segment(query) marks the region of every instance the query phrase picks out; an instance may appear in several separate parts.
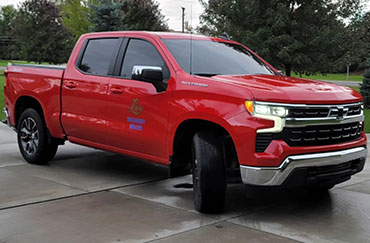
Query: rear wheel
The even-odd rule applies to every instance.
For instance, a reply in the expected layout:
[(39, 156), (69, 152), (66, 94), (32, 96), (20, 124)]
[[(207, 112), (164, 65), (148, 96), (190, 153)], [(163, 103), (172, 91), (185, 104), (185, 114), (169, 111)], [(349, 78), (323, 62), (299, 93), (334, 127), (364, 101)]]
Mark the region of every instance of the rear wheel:
[(46, 164), (53, 159), (57, 151), (58, 143), (53, 139), (48, 137), (48, 131), (46, 127), (45, 123), (36, 110), (29, 108), (24, 111), (21, 116), (19, 120), (17, 129), (18, 133), (17, 135), (19, 148), (22, 155), (27, 162), (33, 164), (40, 164), (38, 165)]
[(195, 134), (193, 138), (192, 155), (193, 178), (194, 200), (195, 209), (200, 212), (205, 213), (217, 213), (223, 211), (227, 184), (226, 183), (226, 170), (224, 160), (223, 144), (221, 138), (217, 135), (211, 132), (203, 131)]

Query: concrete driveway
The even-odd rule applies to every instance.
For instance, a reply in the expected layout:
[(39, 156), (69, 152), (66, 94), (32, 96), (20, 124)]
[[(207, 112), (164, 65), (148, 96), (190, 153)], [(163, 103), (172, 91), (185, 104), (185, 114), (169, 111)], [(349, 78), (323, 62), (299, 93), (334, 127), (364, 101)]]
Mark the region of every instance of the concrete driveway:
[(158, 166), (122, 156), (69, 144), (60, 148), (54, 161), (48, 166), (37, 166), (25, 164), (18, 151), (15, 133), (1, 123), (0, 128), (0, 242), (25, 242), (29, 243), (52, 242), (151, 242), (291, 242), (295, 241), (312, 242), (369, 242), (370, 236), (370, 166), (347, 182), (337, 186), (321, 199), (305, 193), (281, 194), (247, 199), (242, 185), (229, 186), (227, 203), (225, 213), (218, 215), (203, 215), (194, 211), (192, 201), (191, 177), (187, 176), (174, 179), (167, 178), (167, 169)]

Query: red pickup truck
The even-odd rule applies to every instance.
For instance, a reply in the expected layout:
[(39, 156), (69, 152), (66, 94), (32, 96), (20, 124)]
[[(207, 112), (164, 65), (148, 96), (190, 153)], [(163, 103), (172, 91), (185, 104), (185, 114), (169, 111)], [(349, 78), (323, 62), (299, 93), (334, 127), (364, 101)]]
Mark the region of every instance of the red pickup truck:
[(133, 156), (168, 166), (171, 177), (192, 173), (195, 207), (199, 212), (214, 213), (223, 209), (227, 184), (238, 181), (255, 188), (283, 188), (302, 187), (317, 190), (327, 190), (363, 169), (367, 153), (362, 100), (360, 94), (349, 88), (321, 82), (283, 76), (263, 59), (241, 44), (227, 39), (176, 33), (136, 32), (87, 33), (78, 40), (66, 67), (34, 65), (10, 65), (5, 73), (5, 111), (9, 124), (17, 130), (19, 149), (25, 160), (34, 164), (43, 164), (53, 159), (59, 145), (63, 144), (65, 140), (86, 146)]

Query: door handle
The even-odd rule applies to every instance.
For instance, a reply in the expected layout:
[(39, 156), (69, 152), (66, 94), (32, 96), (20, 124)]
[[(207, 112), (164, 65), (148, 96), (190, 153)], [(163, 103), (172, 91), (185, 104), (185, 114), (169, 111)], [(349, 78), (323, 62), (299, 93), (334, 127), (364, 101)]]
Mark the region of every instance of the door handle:
[(67, 81), (65, 85), (66, 87), (72, 89), (77, 87), (77, 84), (75, 82), (71, 81)]
[(112, 94), (123, 94), (123, 90), (119, 87), (112, 87), (110, 90)]

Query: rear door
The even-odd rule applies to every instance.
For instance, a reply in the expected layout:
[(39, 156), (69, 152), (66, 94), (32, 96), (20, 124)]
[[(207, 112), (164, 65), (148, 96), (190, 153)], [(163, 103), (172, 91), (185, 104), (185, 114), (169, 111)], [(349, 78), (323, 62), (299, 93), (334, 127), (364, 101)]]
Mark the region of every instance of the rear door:
[(107, 124), (106, 120), (107, 112), (107, 102), (109, 79), (113, 71), (114, 65), (122, 39), (123, 38), (101, 38), (97, 39), (90, 39), (86, 40), (81, 50), (76, 66), (68, 69), (64, 77), (62, 92), (62, 121), (63, 127), (67, 135), (71, 138), (102, 144), (106, 144), (106, 133)]
[[(170, 71), (166, 63), (164, 54), (156, 43), (149, 38), (126, 38), (122, 45), (121, 55), (118, 59), (116, 69), (118, 77), (114, 77), (110, 79), (109, 90), (110, 88), (108, 106), (109, 114), (107, 117), (109, 140), (110, 145), (118, 148), (151, 156), (167, 159), (165, 156), (165, 141), (167, 133), (167, 126), (171, 93), (167, 89), (168, 83), (171, 78)], [(153, 84), (132, 79), (132, 73), (134, 66), (149, 67), (163, 70), (164, 79), (162, 84), (165, 90), (160, 92), (157, 91)]]

